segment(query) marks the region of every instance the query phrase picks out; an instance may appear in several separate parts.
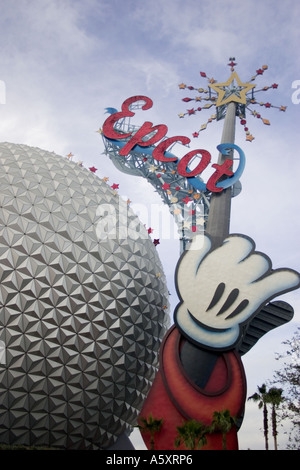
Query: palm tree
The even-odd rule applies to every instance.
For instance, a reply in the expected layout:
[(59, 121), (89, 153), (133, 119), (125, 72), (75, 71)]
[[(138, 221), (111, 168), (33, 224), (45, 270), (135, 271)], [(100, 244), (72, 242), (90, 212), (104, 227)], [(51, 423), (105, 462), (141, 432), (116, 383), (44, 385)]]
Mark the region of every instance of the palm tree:
[(267, 398), (272, 407), (272, 433), (274, 440), (274, 447), (276, 451), (277, 449), (277, 419), (276, 408), (284, 401), (284, 397), (282, 396), (283, 390), (284, 389), (273, 387), (269, 389)]
[(218, 431), (222, 433), (222, 449), (225, 450), (227, 449), (227, 443), (226, 436), (227, 434), (232, 428), (236, 423), (236, 419), (235, 418), (231, 416), (230, 411), (226, 409), (227, 410), (219, 411), (221, 412), (216, 411), (214, 412), (213, 417), (212, 423), (210, 428), (210, 432), (214, 432)]
[(161, 419), (153, 418), (151, 412), (148, 418), (140, 417), (141, 424), (136, 426), (142, 431), (145, 432), (149, 432), (151, 437), (150, 438), (150, 450), (154, 450), (155, 445), (154, 438), (155, 433), (160, 431), (161, 428), (163, 423), (163, 419)]
[(267, 389), (265, 384), (264, 383), (261, 387), (257, 387), (259, 393), (255, 393), (247, 399), (249, 400), (253, 400), (254, 402), (258, 402), (258, 405), (259, 409), (263, 408), (263, 423), (264, 427), (265, 447), (267, 451), (269, 449), (268, 442), (268, 409), (267, 411), (268, 396)]
[(175, 440), (175, 447), (179, 447), (183, 443), (187, 449), (192, 450), (200, 449), (203, 446), (207, 444), (206, 434), (209, 432), (209, 428), (200, 421), (190, 420), (185, 422), (182, 426), (177, 426), (178, 435)]

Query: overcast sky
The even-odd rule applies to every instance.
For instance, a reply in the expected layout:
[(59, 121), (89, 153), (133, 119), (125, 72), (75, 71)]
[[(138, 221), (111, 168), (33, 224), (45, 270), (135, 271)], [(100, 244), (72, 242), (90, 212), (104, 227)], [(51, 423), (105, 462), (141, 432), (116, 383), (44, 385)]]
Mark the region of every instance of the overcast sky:
[[(278, 83), (278, 88), (261, 93), (261, 101), (287, 107), (286, 113), (274, 108), (257, 107), (263, 117), (270, 120), (270, 126), (248, 114), (246, 118), (248, 127), (255, 139), (246, 143), (242, 126), (237, 122), (236, 142), (246, 153), (246, 168), (241, 180), (243, 191), (232, 203), (231, 232), (246, 234), (254, 239), (257, 249), (269, 255), (275, 268), (286, 267), (299, 270), (299, 204), (300, 196), (299, 173), (299, 151), (300, 95), (295, 87), (300, 88), (299, 23), (300, 5), (299, 0), (259, 0), (229, 1), (171, 0), (0, 0), (0, 132), (2, 141), (25, 144), (56, 152), (64, 157), (72, 151), (74, 161), (82, 161), (86, 169), (95, 165), (99, 178), (109, 177), (109, 182), (119, 184), (119, 194), (131, 200), (133, 204), (161, 204), (151, 185), (142, 180), (119, 172), (104, 153), (103, 141), (97, 131), (107, 117), (104, 113), (106, 107), (120, 108), (123, 101), (132, 95), (147, 95), (153, 100), (155, 106), (140, 117), (155, 124), (167, 124), (169, 131), (167, 136), (184, 135), (192, 138), (191, 147), (207, 149), (215, 162), (222, 131), (222, 122), (214, 122), (195, 140), (191, 135), (210, 117), (210, 110), (180, 119), (177, 115), (192, 107), (181, 100), (187, 96), (194, 97), (193, 92), (180, 90), (178, 86), (182, 82), (197, 88), (206, 86), (207, 82), (200, 75), (201, 70), (222, 83), (230, 77), (228, 58), (234, 56), (237, 62), (236, 71), (243, 82), (248, 81), (265, 64), (269, 68), (255, 80), (258, 88)], [(256, 387), (272, 377), (272, 370), (278, 368), (274, 353), (283, 349), (282, 342), (291, 336), (300, 324), (299, 290), (279, 297), (294, 306), (295, 316), (291, 323), (269, 333), (243, 358), (248, 382), (248, 396), (256, 392)], [(174, 271), (179, 254), (179, 243), (175, 236), (164, 238), (157, 220), (149, 221), (155, 223), (153, 236), (161, 239), (157, 248), (167, 276), (172, 311), (178, 302), (174, 284)], [(256, 405), (247, 403), (245, 419), (239, 437), (241, 448), (263, 449), (262, 414)], [(279, 434), (279, 446), (284, 447), (284, 437)]]

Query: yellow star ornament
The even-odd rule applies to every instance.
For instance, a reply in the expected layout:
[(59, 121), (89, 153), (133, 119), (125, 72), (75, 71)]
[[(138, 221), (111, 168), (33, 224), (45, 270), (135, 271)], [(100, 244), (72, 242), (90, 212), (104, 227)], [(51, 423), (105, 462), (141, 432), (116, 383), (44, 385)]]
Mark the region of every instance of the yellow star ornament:
[[(256, 85), (248, 83), (242, 83), (239, 78), (235, 70), (231, 75), (227, 82), (210, 84), (208, 86), (217, 92), (218, 96), (216, 106), (221, 106), (233, 101), (242, 104), (246, 105), (246, 93), (256, 86)], [(234, 84), (236, 80), (237, 85)]]

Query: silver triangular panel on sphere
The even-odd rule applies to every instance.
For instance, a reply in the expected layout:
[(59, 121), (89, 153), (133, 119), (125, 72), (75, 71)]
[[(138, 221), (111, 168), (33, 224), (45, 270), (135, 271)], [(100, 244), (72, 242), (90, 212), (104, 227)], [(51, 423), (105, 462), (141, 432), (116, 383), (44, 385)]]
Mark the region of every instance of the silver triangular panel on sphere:
[(130, 432), (157, 371), (159, 346), (168, 326), (168, 292), (164, 275), (158, 276), (163, 270), (153, 242), (131, 210), (126, 215), (139, 229), (139, 234), (134, 239), (123, 237), (110, 237), (98, 231), (101, 218), (99, 207), (110, 207), (119, 218), (119, 196), (93, 173), (64, 158), (43, 150), (22, 145), (2, 143), (0, 147), (0, 343), (5, 345), (5, 359), (0, 360), (0, 442), (8, 444), (41, 445), (69, 449), (99, 449), (111, 447), (118, 439)]

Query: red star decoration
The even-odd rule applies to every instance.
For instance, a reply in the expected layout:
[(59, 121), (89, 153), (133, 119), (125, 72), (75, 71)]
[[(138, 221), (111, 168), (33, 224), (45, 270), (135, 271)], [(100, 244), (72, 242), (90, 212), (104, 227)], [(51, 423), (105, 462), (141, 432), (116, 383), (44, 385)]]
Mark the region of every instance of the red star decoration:
[(148, 228), (148, 234), (152, 233), (153, 231), (153, 229), (152, 228)]
[(238, 65), (233, 61), (231, 61), (228, 65), (232, 67), (236, 65)]
[(162, 189), (166, 190), (170, 188), (170, 184), (166, 183), (165, 182), (162, 186)]
[(265, 103), (265, 107), (268, 108), (272, 107), (271, 106), (271, 103)]
[(272, 83), (272, 88), (276, 88), (274, 89), (278, 88), (278, 84), (274, 83), (273, 85)]
[(90, 171), (95, 173), (97, 171), (97, 167), (96, 169), (94, 166), (89, 168)]
[(119, 188), (119, 184), (115, 184), (115, 183), (111, 186), (112, 190), (113, 188), (114, 190)]
[(160, 243), (159, 239), (154, 239), (153, 243), (156, 247), (159, 243), (160, 245)]
[(261, 69), (259, 69), (256, 71), (257, 75), (262, 75), (264, 71)]
[(188, 204), (188, 202), (192, 201), (188, 196), (185, 198), (181, 200), (185, 202), (185, 204)]
[(200, 135), (199, 134), (198, 132), (194, 132), (193, 135), (194, 138), (196, 138)]
[(195, 114), (195, 111), (193, 107), (192, 109), (188, 110), (187, 110), (189, 115)]

